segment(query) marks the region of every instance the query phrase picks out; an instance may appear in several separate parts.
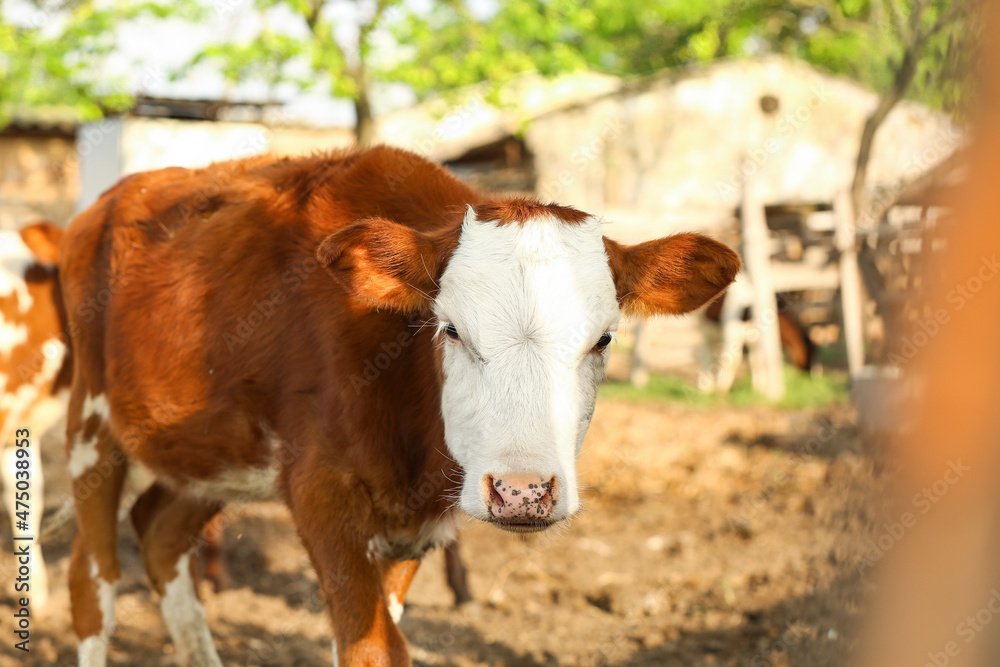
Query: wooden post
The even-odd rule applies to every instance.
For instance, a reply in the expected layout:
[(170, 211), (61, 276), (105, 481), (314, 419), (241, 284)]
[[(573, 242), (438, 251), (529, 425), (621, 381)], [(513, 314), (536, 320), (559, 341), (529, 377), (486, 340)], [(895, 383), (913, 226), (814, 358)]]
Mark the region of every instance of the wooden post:
[(760, 354), (765, 377), (759, 381), (754, 373), (754, 386), (760, 388), (764, 396), (772, 400), (780, 400), (785, 394), (782, 351), (777, 316), (777, 302), (770, 271), (770, 240), (766, 222), (764, 205), (754, 197), (748, 184), (744, 191), (742, 206), (742, 225), (745, 263), (753, 291), (753, 323), (759, 332)]
[(630, 383), (639, 388), (643, 388), (648, 385), (650, 374), (643, 357), (641, 347), (642, 343), (644, 323), (640, 320), (636, 320), (631, 323), (632, 344), (630, 374)]
[(864, 365), (864, 357), (862, 319), (862, 300), (858, 257), (856, 245), (855, 218), (851, 194), (847, 189), (837, 193), (835, 204), (836, 244), (841, 257), (839, 262), (844, 333), (850, 377), (854, 378)]

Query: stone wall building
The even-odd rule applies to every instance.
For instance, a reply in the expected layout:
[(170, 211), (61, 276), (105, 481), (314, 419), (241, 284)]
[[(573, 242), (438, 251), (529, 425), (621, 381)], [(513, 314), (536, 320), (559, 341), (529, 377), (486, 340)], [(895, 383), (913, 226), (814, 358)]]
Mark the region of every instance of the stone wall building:
[(0, 131), (0, 229), (14, 229), (33, 221), (44, 219), (65, 225), (72, 216), (79, 189), (78, 165), (75, 154), (75, 123), (37, 119), (32, 121), (18, 120)]
[[(743, 186), (752, 185), (758, 197), (773, 205), (832, 201), (836, 192), (850, 185), (863, 124), (877, 103), (877, 94), (849, 80), (824, 74), (809, 65), (778, 56), (720, 62), (634, 81), (593, 74), (571, 75), (552, 81), (529, 77), (504, 93), (505, 104), (498, 107), (485, 102), (485, 92), (472, 88), (447, 101), (437, 100), (379, 118), (379, 139), (424, 153), (437, 160), (475, 171), (475, 163), (487, 153), (498, 167), (516, 143), (533, 192), (622, 222), (622, 227), (638, 224), (656, 231), (685, 228), (711, 228), (729, 221), (740, 203)], [(911, 180), (949, 156), (961, 144), (962, 134), (950, 119), (919, 104), (904, 102), (892, 111), (877, 135), (869, 172), (870, 183), (882, 185)]]

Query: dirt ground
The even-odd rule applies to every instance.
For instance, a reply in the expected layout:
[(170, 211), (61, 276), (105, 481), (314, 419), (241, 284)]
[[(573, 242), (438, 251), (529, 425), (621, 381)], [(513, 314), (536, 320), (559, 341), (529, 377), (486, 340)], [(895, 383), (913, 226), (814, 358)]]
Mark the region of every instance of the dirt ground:
[[(882, 513), (886, 478), (862, 446), (848, 407), (795, 412), (765, 407), (704, 409), (671, 404), (600, 401), (580, 464), (586, 511), (567, 528), (525, 540), (470, 522), (462, 529), (462, 545), (475, 602), (455, 610), (444, 581), (442, 553), (430, 554), (411, 589), (401, 625), (417, 665), (576, 665), (681, 666), (726, 665), (819, 667), (846, 664), (856, 643), (857, 626), (871, 586), (856, 565)], [(223, 660), (228, 665), (330, 665), (330, 635), (313, 574), (283, 506), (263, 503), (238, 509), (223, 536), (234, 587), (217, 595), (203, 586), (206, 611)], [(173, 664), (175, 652), (146, 583), (131, 529), (122, 524), (121, 550), (124, 572), (119, 588), (118, 626), (109, 653), (111, 665)], [(30, 656), (12, 650), (12, 584), (4, 581), (0, 595), (3, 636), (0, 665), (75, 665), (75, 642), (70, 626), (65, 583), (70, 541), (68, 535), (46, 545), (54, 592), (45, 616), (33, 619)], [(49, 452), (47, 500), (53, 508), (67, 496), (60, 451)], [(10, 529), (0, 528), (6, 546)]]

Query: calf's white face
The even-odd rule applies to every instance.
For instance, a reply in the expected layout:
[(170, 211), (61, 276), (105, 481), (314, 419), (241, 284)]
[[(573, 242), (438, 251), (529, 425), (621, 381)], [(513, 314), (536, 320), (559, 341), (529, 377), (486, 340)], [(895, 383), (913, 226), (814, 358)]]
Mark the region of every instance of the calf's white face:
[[(604, 245), (601, 220), (591, 217), (579, 223), (568, 223), (546, 215), (515, 225), (477, 219), (471, 207), (463, 224), (459, 241), (439, 282), (434, 308), (444, 346), (442, 408), (447, 446), (466, 473), (460, 500), (461, 507), (471, 516), (524, 530), (541, 527), (576, 513), (579, 506), (575, 463), (594, 410), (598, 386), (605, 373), (608, 340), (617, 328), (620, 316), (615, 286)], [(516, 509), (503, 506), (504, 492), (515, 493)]]
[(597, 389), (605, 370), (608, 346), (622, 311), (643, 315), (687, 313), (719, 295), (732, 281), (740, 267), (738, 255), (720, 243), (696, 234), (683, 234), (626, 247), (602, 237), (602, 221), (574, 210), (521, 199), (501, 199), (469, 209), (460, 227), (421, 232), (383, 218), (371, 218), (341, 229), (323, 240), (316, 252), (319, 260), (350, 294), (375, 308), (425, 316), (431, 311), (439, 322), (443, 382), (441, 404), (447, 447), (465, 472), (459, 505), (470, 515), (516, 531), (540, 530), (575, 513), (580, 508), (575, 464), (594, 409)]

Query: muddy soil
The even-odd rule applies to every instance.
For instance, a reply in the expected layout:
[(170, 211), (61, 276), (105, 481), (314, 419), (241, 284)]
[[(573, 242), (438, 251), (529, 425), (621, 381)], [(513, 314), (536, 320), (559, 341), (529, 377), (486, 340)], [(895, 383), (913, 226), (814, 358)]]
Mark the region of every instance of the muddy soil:
[[(764, 407), (706, 409), (659, 403), (633, 403), (600, 401), (580, 464), (585, 510), (569, 527), (524, 540), (468, 521), (462, 528), (462, 546), (475, 602), (455, 610), (444, 580), (442, 553), (431, 553), (415, 580), (401, 625), (417, 665), (490, 666), (590, 665), (671, 666), (729, 665), (819, 667), (845, 664), (856, 646), (858, 623), (872, 584), (858, 566), (886, 510), (883, 499), (888, 482), (862, 444), (848, 407), (795, 412)], [(273, 502), (240, 507), (225, 530), (224, 543), (234, 587), (218, 594), (202, 586), (207, 616), (226, 665), (330, 665), (330, 636), (314, 577), (285, 508)], [(113, 665), (175, 664), (175, 652), (145, 580), (132, 530), (122, 523), (120, 543), (124, 573), (119, 587), (118, 626), (108, 655)], [(0, 590), (0, 665), (75, 665), (75, 651), (65, 586), (70, 534), (45, 545), (54, 590), (47, 612), (33, 620), (30, 655), (12, 650), (12, 584), (6, 579)], [(47, 501), (53, 509), (68, 496), (61, 451), (48, 445)], [(6, 547), (0, 558), (8, 574), (12, 559)], [(0, 536), (9, 545), (9, 528), (2, 526)]]

